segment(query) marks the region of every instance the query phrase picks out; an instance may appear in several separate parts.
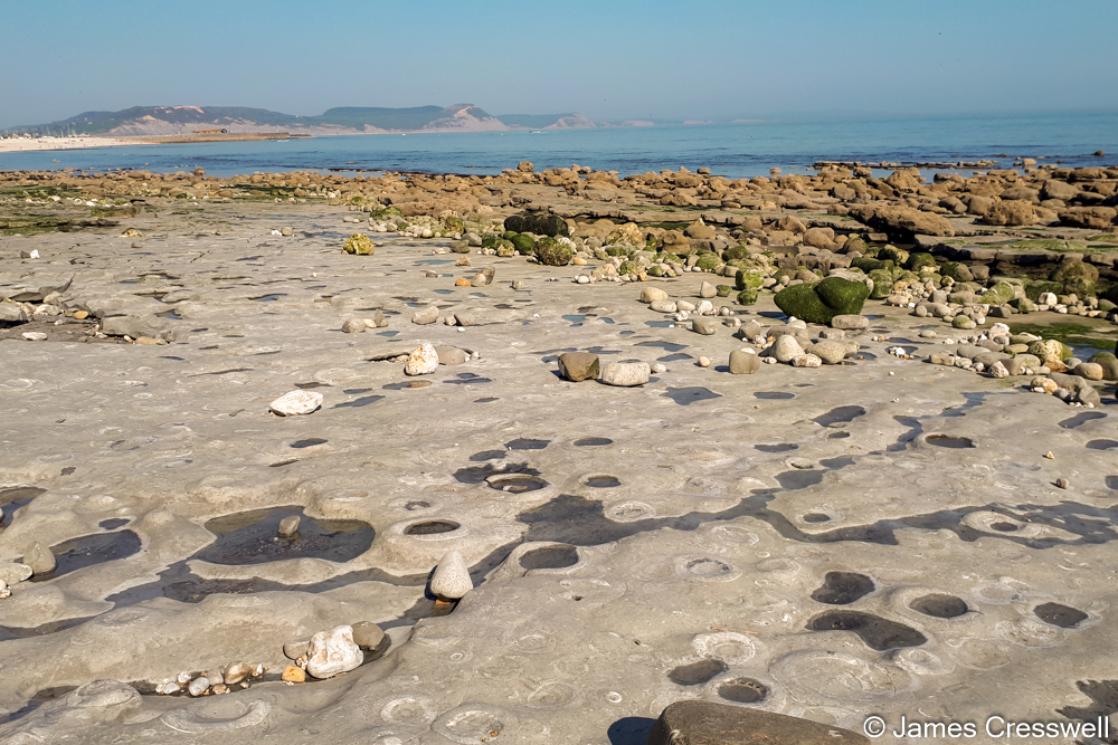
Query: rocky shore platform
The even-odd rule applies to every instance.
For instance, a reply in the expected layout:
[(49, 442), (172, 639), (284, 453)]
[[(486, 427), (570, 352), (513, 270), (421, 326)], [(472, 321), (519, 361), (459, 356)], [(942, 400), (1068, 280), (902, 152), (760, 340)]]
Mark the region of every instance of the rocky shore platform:
[(223, 180), (196, 173), (0, 173), (0, 740), (4, 745), (259, 742), (347, 744), (860, 742), (866, 716), (928, 720), (1105, 721), (1118, 733), (1118, 407), (1117, 403), (1118, 170), (1035, 167), (961, 175), (826, 164), (814, 175), (733, 180), (685, 170), (626, 177), (577, 167), (539, 172), (525, 162), (497, 176), (264, 174)]

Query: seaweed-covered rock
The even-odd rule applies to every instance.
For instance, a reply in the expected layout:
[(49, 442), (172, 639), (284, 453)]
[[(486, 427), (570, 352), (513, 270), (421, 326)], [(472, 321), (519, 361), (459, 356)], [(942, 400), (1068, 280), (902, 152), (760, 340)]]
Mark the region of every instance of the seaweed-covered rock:
[(375, 251), (375, 245), (369, 237), (361, 233), (356, 233), (349, 236), (343, 243), (343, 251), (348, 254), (353, 255), (373, 255)]
[(737, 296), (737, 302), (741, 305), (751, 305), (757, 302), (759, 292), (757, 288), (747, 288), (740, 291)]
[(1052, 273), (1050, 279), (1059, 284), (1063, 293), (1074, 293), (1081, 297), (1094, 295), (1099, 277), (1099, 270), (1093, 265), (1078, 259), (1068, 259), (1064, 260)]
[(860, 315), (865, 299), (869, 296), (869, 288), (865, 283), (832, 276), (812, 285), (807, 284), (791, 286), (778, 293), (774, 299), (779, 308), (787, 314), (810, 323), (829, 324), (835, 315)]
[(1102, 375), (1103, 379), (1113, 381), (1118, 379), (1118, 356), (1110, 352), (1099, 352), (1091, 357), (1090, 362), (1097, 364), (1102, 368)]
[(890, 295), (895, 281), (893, 273), (887, 269), (874, 269), (868, 273), (868, 276), (873, 283), (873, 287), (870, 293), (869, 297), (873, 299), (884, 299)]
[(740, 269), (736, 272), (735, 279), (735, 285), (737, 289), (742, 290), (750, 289), (757, 290), (763, 286), (764, 279), (764, 275), (761, 271), (754, 269)]
[(526, 232), (544, 236), (556, 237), (569, 235), (569, 229), (564, 219), (555, 213), (548, 211), (528, 211), (507, 217), (503, 223), (506, 230), (522, 233)]
[(998, 281), (983, 293), (979, 298), (980, 302), (992, 305), (1003, 305), (1008, 303), (1015, 298), (1015, 289), (1013, 285), (1004, 281)]
[(517, 233), (511, 232), (505, 235), (514, 247), (517, 253), (524, 255), (531, 255), (535, 253), (536, 245), (536, 241), (532, 236), (525, 233)]
[(940, 269), (942, 275), (950, 278), (958, 282), (970, 282), (974, 280), (974, 274), (967, 265), (960, 262), (946, 262)]
[(554, 238), (548, 237), (540, 240), (535, 246), (535, 254), (540, 263), (550, 266), (564, 266), (569, 264), (574, 252), (569, 245)]
[(905, 264), (905, 268), (918, 273), (925, 268), (937, 269), (937, 263), (934, 257), (930, 253), (923, 252), (911, 254)]
[(855, 281), (836, 276), (832, 276), (824, 279), (815, 286), (815, 291), (823, 301), (827, 305), (832, 309), (835, 315), (855, 315), (861, 313), (863, 305), (869, 293), (869, 287), (863, 282)]
[(881, 260), (892, 261), (898, 265), (906, 265), (910, 258), (910, 254), (907, 250), (891, 245), (886, 245), (878, 251), (877, 258)]
[(774, 300), (779, 308), (788, 315), (813, 323), (827, 324), (835, 314), (818, 296), (811, 285), (803, 284), (788, 287), (775, 294)]
[(694, 265), (704, 272), (715, 272), (723, 265), (723, 261), (719, 255), (713, 252), (701, 253)]

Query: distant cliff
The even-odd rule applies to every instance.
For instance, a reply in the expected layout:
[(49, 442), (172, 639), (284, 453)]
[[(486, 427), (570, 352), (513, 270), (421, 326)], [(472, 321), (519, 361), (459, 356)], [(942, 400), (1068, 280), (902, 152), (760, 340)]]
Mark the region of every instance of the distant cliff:
[(283, 131), (294, 133), (321, 134), (469, 131), (498, 131), (522, 129), (553, 129), (597, 126), (593, 121), (578, 113), (495, 116), (472, 104), (457, 104), (446, 107), (428, 106), (401, 108), (377, 107), (336, 107), (316, 116), (299, 116), (257, 108), (213, 106), (153, 106), (135, 107), (113, 112), (90, 111), (64, 120), (43, 124), (10, 128), (7, 132), (41, 135), (74, 135), (79, 134), (129, 136), (175, 135), (214, 131), (236, 133)]

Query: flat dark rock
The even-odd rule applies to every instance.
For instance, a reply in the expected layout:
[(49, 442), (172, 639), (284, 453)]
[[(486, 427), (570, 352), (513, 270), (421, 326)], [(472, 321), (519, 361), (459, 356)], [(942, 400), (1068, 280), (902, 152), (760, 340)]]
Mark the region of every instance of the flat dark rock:
[(845, 743), (869, 743), (868, 738), (850, 731), (804, 719), (742, 707), (695, 700), (672, 703), (661, 714), (649, 735), (646, 745), (841, 745)]

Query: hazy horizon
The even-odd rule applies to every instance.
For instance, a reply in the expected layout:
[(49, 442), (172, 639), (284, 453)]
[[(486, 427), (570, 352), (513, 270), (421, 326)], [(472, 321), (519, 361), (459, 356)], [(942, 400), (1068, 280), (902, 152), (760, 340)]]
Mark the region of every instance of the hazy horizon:
[(0, 52), (0, 64), (22, 72), (0, 78), (0, 128), (39, 124), (93, 110), (110, 111), (141, 105), (249, 106), (308, 116), (335, 106), (414, 106), (471, 102), (495, 115), (580, 112), (594, 119), (822, 119), (1118, 111), (1118, 58), (1108, 36), (1118, 18), (1118, 3), (1093, 0), (1058, 7), (1038, 0), (991, 0), (976, 7), (959, 0), (948, 0), (933, 7), (869, 0), (852, 9), (814, 0), (790, 0), (775, 6), (709, 0), (681, 6), (667, 2), (566, 3), (561, 7), (516, 4), (502, 0), (474, 8), (439, 0), (418, 7), (374, 7), (352, 0), (321, 3), (316, 9), (291, 0), (267, 3), (251, 0), (228, 6), (204, 0), (183, 7), (123, 0), (91, 6), (72, 0), (56, 0), (6, 8), (5, 15), (13, 32)]

